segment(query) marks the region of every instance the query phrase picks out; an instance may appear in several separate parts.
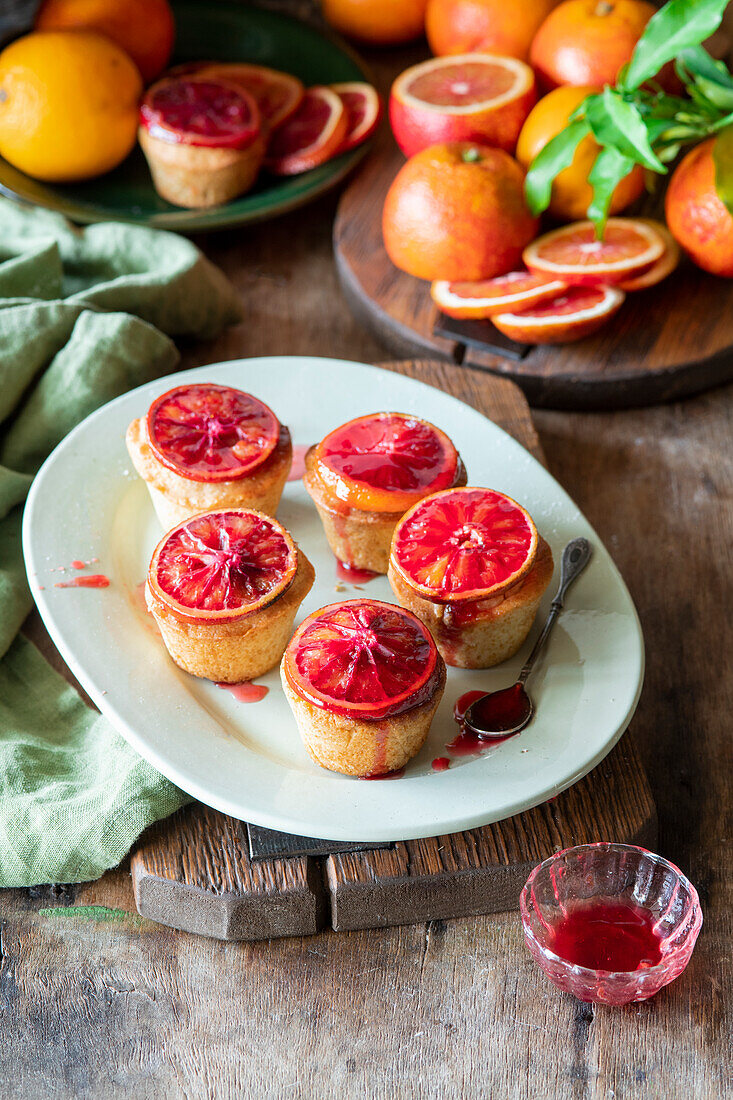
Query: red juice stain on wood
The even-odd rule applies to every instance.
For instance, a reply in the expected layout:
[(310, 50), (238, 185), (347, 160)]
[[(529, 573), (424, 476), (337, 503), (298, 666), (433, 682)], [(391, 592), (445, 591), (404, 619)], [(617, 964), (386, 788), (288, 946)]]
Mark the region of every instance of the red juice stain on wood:
[(305, 472), (305, 456), (311, 445), (307, 444), (297, 444), (293, 446), (293, 452), (291, 469), (287, 481), (294, 481), (302, 479)]
[(651, 911), (637, 905), (613, 899), (595, 899), (591, 902), (582, 902), (567, 908), (553, 928), (547, 944), (555, 954), (571, 963), (592, 969), (616, 972), (631, 972), (657, 965), (661, 960), (661, 938), (656, 928), (657, 918)]
[(370, 570), (357, 568), (337, 559), (336, 572), (338, 580), (347, 583), (354, 585), (367, 583), (372, 580), (380, 574)]
[(215, 685), (231, 694), (239, 701), (245, 703), (254, 703), (263, 699), (269, 693), (269, 688), (266, 686), (244, 681), (239, 683), (228, 683), (220, 682)]
[(448, 770), (450, 766), (450, 759), (446, 757), (437, 757), (432, 762), (432, 769), (437, 772), (440, 772)]
[(81, 576), (74, 578), (67, 582), (56, 582), (53, 587), (62, 588), (107, 588), (111, 583), (108, 577), (102, 574), (92, 574), (94, 575)]

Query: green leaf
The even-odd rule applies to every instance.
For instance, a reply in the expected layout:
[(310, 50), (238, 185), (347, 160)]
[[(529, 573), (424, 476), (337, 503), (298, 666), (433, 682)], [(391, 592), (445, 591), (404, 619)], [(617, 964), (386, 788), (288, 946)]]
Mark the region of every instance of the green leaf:
[(718, 195), (725, 205), (730, 213), (733, 214), (733, 126), (722, 131), (716, 138), (713, 148), (713, 159), (715, 167), (715, 185)]
[(594, 222), (598, 239), (602, 239), (613, 193), (616, 187), (634, 167), (634, 160), (622, 154), (615, 148), (609, 147), (600, 151), (588, 176), (588, 181), (593, 189), (593, 199), (587, 211), (588, 218)]
[(537, 215), (546, 209), (550, 202), (552, 183), (555, 177), (572, 163), (578, 143), (590, 132), (590, 126), (586, 119), (576, 119), (549, 141), (534, 160), (529, 168), (525, 182), (525, 193), (529, 207), (533, 214)]
[(733, 89), (733, 77), (726, 66), (722, 61), (714, 59), (702, 45), (697, 45), (681, 50), (677, 58), (677, 64), (683, 68), (694, 77), (700, 76), (707, 80), (715, 82), (723, 87)]
[(656, 75), (665, 63), (673, 59), (685, 48), (697, 46), (714, 32), (720, 25), (728, 0), (671, 0), (652, 17), (637, 44), (628, 67), (624, 75), (622, 87), (627, 90), (633, 90)]
[(608, 147), (612, 146), (620, 153), (636, 161), (653, 171), (664, 172), (664, 167), (652, 149), (644, 120), (634, 104), (625, 100), (608, 85), (600, 95), (588, 97), (586, 115), (594, 136), (600, 145)]

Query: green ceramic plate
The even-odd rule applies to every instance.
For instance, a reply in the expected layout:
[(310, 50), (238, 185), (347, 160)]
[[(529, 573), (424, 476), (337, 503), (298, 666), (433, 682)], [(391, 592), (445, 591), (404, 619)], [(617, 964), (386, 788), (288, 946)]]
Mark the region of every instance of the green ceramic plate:
[[(209, 210), (183, 210), (164, 201), (155, 193), (143, 154), (137, 147), (119, 168), (97, 179), (71, 185), (49, 185), (28, 177), (0, 158), (0, 192), (10, 197), (46, 207), (80, 223), (115, 220), (187, 232), (225, 228), (270, 218), (314, 199), (341, 180), (365, 153), (362, 146), (304, 174), (279, 180), (264, 173), (253, 191), (229, 203)], [(174, 4), (177, 38), (173, 62), (201, 59), (248, 61), (280, 69), (298, 75), (306, 85), (367, 79), (358, 62), (344, 47), (305, 23), (274, 12), (224, 0), (183, 0)]]

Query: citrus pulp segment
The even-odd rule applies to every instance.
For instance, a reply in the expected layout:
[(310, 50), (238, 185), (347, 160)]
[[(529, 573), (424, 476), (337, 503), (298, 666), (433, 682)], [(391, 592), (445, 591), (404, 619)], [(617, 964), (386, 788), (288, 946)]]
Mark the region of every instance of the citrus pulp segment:
[(468, 487), (447, 490), (429, 497), (415, 505), (402, 519), (395, 530), (390, 561), (412, 588), (427, 599), (439, 602), (482, 599), (506, 590), (522, 579), (532, 566), (537, 551), (538, 533), (530, 516), (520, 505), (504, 494), (490, 489)]
[(602, 240), (597, 239), (594, 224), (590, 221), (575, 222), (540, 236), (526, 247), (523, 254), (524, 263), (532, 271), (555, 277), (567, 283), (579, 285), (597, 285), (603, 283), (615, 283), (640, 273), (658, 260), (664, 251), (665, 242), (653, 225), (640, 219), (620, 218), (608, 218)]
[(361, 417), (344, 424), (327, 435), (316, 448), (317, 473), (325, 485), (341, 500), (362, 509), (386, 513), (401, 512), (426, 495), (454, 484), (458, 470), (459, 456), (450, 439), (434, 425), (405, 414), (397, 413), (378, 413)]
[(166, 78), (148, 89), (140, 108), (141, 123), (153, 137), (166, 142), (208, 147), (242, 149), (251, 144), (261, 131), (261, 118), (256, 102), (249, 93), (238, 87), (194, 75), (186, 78)]
[(243, 89), (254, 98), (264, 124), (271, 130), (283, 123), (296, 110), (302, 99), (305, 91), (302, 81), (294, 75), (259, 65), (244, 63), (202, 63), (196, 70), (198, 75), (213, 80), (223, 80)]
[(289, 533), (273, 519), (258, 512), (241, 509), (231, 509), (222, 511), (203, 513), (186, 521), (167, 533), (154, 552), (148, 575), (148, 584), (154, 595), (181, 617), (193, 621), (226, 621), (258, 610), (270, 604), (290, 586), (297, 569), (297, 549)]
[(339, 152), (345, 152), (357, 146), (369, 138), (378, 126), (382, 116), (382, 106), (380, 97), (373, 86), (365, 82), (350, 82), (331, 85), (331, 89), (340, 97), (347, 111), (348, 129)]
[(460, 319), (483, 319), (511, 309), (524, 309), (544, 300), (556, 296), (566, 288), (562, 281), (547, 276), (524, 271), (516, 271), (488, 280), (476, 282), (450, 282), (443, 280), (432, 282), (431, 297), (444, 314)]
[(149, 444), (155, 456), (163, 465), (182, 476), (198, 481), (234, 480), (243, 477), (262, 465), (272, 454), (279, 440), (280, 424), (272, 411), (255, 397), (230, 387), (200, 383), (176, 387), (161, 396), (151, 405), (147, 415), (146, 427)]
[(505, 335), (521, 343), (556, 344), (575, 341), (590, 335), (602, 327), (611, 316), (619, 309), (626, 296), (618, 287), (607, 286), (599, 287), (570, 286), (554, 298), (540, 303), (521, 312), (495, 314), (491, 319), (494, 325)]
[(338, 714), (376, 720), (402, 713), (428, 700), (435, 688), (440, 664), (436, 646), (427, 628), (412, 614), (399, 607), (376, 600), (355, 600), (330, 605), (309, 616), (295, 633), (285, 653), (284, 672), (293, 689), (312, 704)]
[(293, 114), (274, 132), (269, 143), (265, 163), (269, 170), (277, 175), (293, 175), (313, 168), (328, 160), (339, 152), (349, 129), (348, 115), (344, 103), (336, 92), (326, 86), (315, 86), (306, 90), (303, 98)]

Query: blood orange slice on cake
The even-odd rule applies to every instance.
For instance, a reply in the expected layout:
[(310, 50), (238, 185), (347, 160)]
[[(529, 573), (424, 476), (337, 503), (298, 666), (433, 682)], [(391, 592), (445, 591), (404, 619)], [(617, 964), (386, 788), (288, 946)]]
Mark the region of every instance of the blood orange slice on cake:
[(382, 106), (380, 97), (373, 86), (365, 82), (350, 82), (331, 85), (331, 89), (340, 97), (346, 109), (348, 118), (348, 129), (339, 152), (347, 151), (366, 141), (377, 128), (382, 116)]
[(273, 519), (258, 512), (242, 509), (229, 509), (216, 512), (203, 513), (184, 522), (166, 534), (155, 550), (148, 572), (148, 584), (154, 595), (181, 617), (193, 622), (226, 621), (262, 609), (283, 594), (291, 584), (297, 570), (297, 549), (289, 533)]
[(428, 630), (414, 615), (397, 606), (373, 600), (355, 600), (329, 605), (309, 616), (297, 630), (286, 650), (283, 665), (285, 675), (293, 690), (314, 705), (337, 714), (375, 720), (402, 713), (429, 699), (437, 684), (441, 664), (435, 644)]
[(580, 286), (569, 286), (553, 298), (539, 303), (519, 312), (506, 312), (490, 317), (493, 324), (508, 337), (521, 343), (556, 344), (571, 342), (587, 337), (603, 326), (619, 309), (625, 298), (625, 293), (615, 286), (590, 287)]
[(274, 129), (286, 120), (297, 108), (303, 98), (305, 90), (302, 81), (291, 74), (259, 65), (244, 63), (205, 63), (197, 70), (197, 74), (212, 79), (222, 79), (243, 89), (253, 97), (257, 104), (264, 124), (270, 129)]
[(527, 271), (514, 271), (502, 276), (478, 282), (460, 282), (434, 281), (431, 287), (431, 297), (440, 310), (450, 316), (461, 319), (484, 319), (493, 315), (511, 310), (522, 310), (546, 299), (555, 297), (565, 289), (565, 284), (560, 280)]
[(292, 175), (311, 169), (327, 161), (339, 152), (349, 129), (348, 115), (345, 105), (337, 93), (325, 86), (314, 86), (306, 91), (295, 112), (281, 125), (272, 134), (268, 147), (265, 162), (269, 170), (277, 175)]
[(532, 71), (524, 62), (511, 58), (472, 53), (463, 55), (434, 58), (409, 68), (398, 77), (392, 88), (389, 108), (390, 120), (396, 141), (407, 157), (433, 144), (458, 141), (478, 141), (513, 153), (522, 126), (535, 102), (535, 83)]
[(506, 495), (490, 489), (468, 487), (448, 490), (429, 497), (415, 505), (402, 519), (395, 530), (391, 552), (391, 564), (413, 589), (426, 599), (437, 602), (483, 599), (512, 587), (526, 575), (533, 565), (537, 550), (538, 532), (527, 511)]
[(140, 121), (153, 138), (172, 143), (223, 148), (244, 149), (256, 139), (261, 131), (261, 116), (255, 100), (249, 93), (233, 84), (216, 81), (195, 74), (191, 76), (166, 78), (149, 88), (140, 106)]
[(661, 258), (665, 248), (665, 241), (653, 225), (640, 219), (620, 218), (608, 218), (602, 241), (597, 239), (594, 224), (589, 221), (576, 222), (543, 235), (526, 247), (523, 254), (523, 261), (531, 271), (577, 285), (593, 285), (617, 283), (640, 273)]
[(235, 480), (251, 473), (268, 459), (277, 445), (280, 433), (280, 424), (275, 415), (265, 404), (251, 395), (229, 387), (203, 383), (179, 386), (162, 395), (150, 407), (146, 422), (148, 440), (153, 453), (163, 465), (182, 476), (198, 481)]
[(424, 496), (455, 484), (460, 459), (455, 447), (445, 433), (428, 422), (402, 413), (376, 413), (355, 419), (334, 430), (318, 444), (315, 455), (318, 475), (322, 481), (340, 500), (363, 510), (388, 513), (402, 512)]

